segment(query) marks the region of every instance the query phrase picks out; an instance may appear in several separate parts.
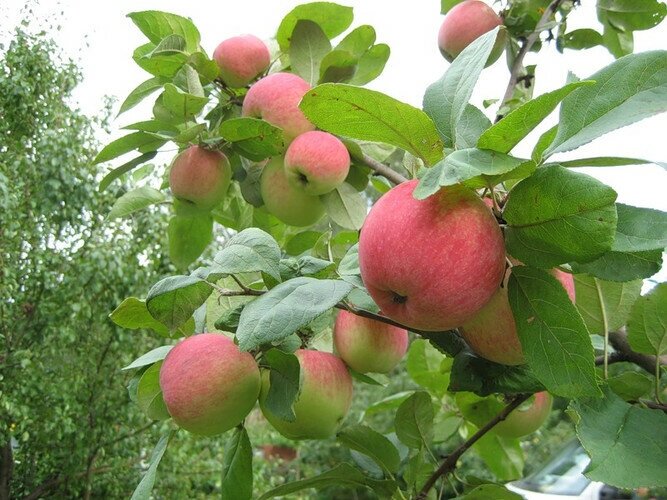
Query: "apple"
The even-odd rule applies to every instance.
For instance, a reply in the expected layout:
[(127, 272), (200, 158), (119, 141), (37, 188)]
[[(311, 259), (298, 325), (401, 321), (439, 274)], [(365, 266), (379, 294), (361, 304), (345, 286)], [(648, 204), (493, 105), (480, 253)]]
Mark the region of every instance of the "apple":
[(285, 169), (288, 180), (292, 185), (311, 195), (321, 195), (332, 191), (343, 183), (348, 174), (350, 166), (350, 157), (347, 149), (343, 143), (335, 136), (326, 132), (318, 131), (309, 131), (298, 136), (289, 146), (285, 155)]
[(287, 144), (300, 134), (316, 129), (314, 125), (307, 120), (305, 116), (299, 108), (299, 104), (302, 98), (311, 87), (306, 81), (294, 74), (280, 72), (271, 74), (261, 79), (251, 86), (244, 99), (242, 110), (242, 116), (261, 118), (273, 125), (282, 129)]
[(359, 261), (362, 279), (368, 291), (385, 315), (415, 330), (440, 331), (456, 328), (472, 318), (491, 298), (498, 288), (504, 275), (505, 255), (503, 237), (495, 217), (474, 191), (459, 185), (446, 187), (424, 200), (416, 200), (412, 194), (419, 181), (414, 180), (398, 185), (382, 196), (369, 212), (360, 234), (359, 247)]
[(285, 223), (294, 226), (308, 226), (318, 221), (325, 212), (325, 207), (319, 198), (308, 194), (289, 183), (284, 167), (284, 161), (282, 157), (274, 157), (265, 165), (260, 178), (260, 192), (266, 208), (269, 212)]
[(270, 63), (270, 55), (269, 50), (265, 43), (254, 35), (247, 34), (230, 38), (223, 41), (217, 46), (213, 54), (213, 58), (220, 69), (221, 78), (228, 86), (236, 88), (244, 87), (267, 69)]
[(261, 386), (260, 370), (252, 355), (246, 352), (241, 352), (231, 339), (221, 334), (205, 333), (191, 336), (180, 342), (168, 353), (160, 370), (159, 381), (165, 403), (169, 413), (177, 424), (184, 429), (195, 434), (210, 436), (222, 433), (240, 424), (252, 409), (258, 398)]
[[(454, 60), (465, 48), (482, 35), (503, 24), (503, 20), (491, 7), (481, 0), (467, 0), (456, 5), (447, 14), (438, 32), (438, 45), (441, 53), (449, 63)], [(501, 29), (486, 64), (488, 66), (497, 60), (502, 52), (506, 39), (506, 32)]]
[(347, 368), (340, 358), (330, 353), (312, 350), (301, 349), (295, 352), (300, 364), (300, 390), (293, 407), (296, 419), (290, 422), (272, 413), (265, 404), (270, 384), (269, 371), (264, 371), (262, 378), (262, 385), (259, 402), (262, 412), (271, 425), (284, 436), (291, 439), (324, 439), (334, 434), (348, 413), (351, 404), (353, 387), (352, 380)]
[(338, 313), (334, 326), (333, 339), (335, 351), (349, 367), (360, 373), (388, 373), (398, 364), (405, 354), (408, 346), (408, 335), (406, 330), (383, 322), (359, 316), (344, 310)]
[(205, 149), (199, 146), (193, 145), (178, 154), (172, 163), (169, 175), (169, 184), (173, 195), (180, 201), (197, 209), (206, 211), (211, 209), (222, 201), (228, 189), (232, 173), (229, 161), (223, 153)]

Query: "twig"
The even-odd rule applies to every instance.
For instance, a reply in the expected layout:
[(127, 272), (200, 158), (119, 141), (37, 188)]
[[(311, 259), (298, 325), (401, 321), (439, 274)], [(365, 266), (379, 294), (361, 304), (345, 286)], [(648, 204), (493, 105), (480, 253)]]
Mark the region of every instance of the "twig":
[(458, 459), (471, 447), (497, 424), (502, 421), (515, 409), (528, 399), (533, 394), (523, 394), (517, 396), (497, 415), (449, 455), (447, 457), (440, 466), (428, 479), (417, 496), (417, 500), (422, 500), (426, 498), (428, 493), (440, 477), (445, 477), (450, 473), (456, 469)]
[(379, 174), (386, 178), (391, 182), (396, 185), (408, 181), (408, 179), (399, 173), (395, 171), (386, 165), (374, 159), (368, 155), (364, 153), (363, 156), (363, 163), (370, 168)]
[(623, 329), (609, 333), (609, 342), (617, 352), (610, 356), (616, 355), (616, 361), (626, 361), (634, 363), (652, 375), (654, 375), (656, 370), (656, 365), (663, 365), (667, 364), (667, 357), (663, 356), (657, 359), (656, 356), (641, 354), (633, 351), (627, 339), (627, 335)]

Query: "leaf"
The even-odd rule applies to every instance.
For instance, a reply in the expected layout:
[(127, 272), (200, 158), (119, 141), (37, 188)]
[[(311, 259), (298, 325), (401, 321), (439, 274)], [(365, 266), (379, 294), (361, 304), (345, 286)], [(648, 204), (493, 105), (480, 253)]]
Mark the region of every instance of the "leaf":
[(155, 321), (148, 311), (146, 306), (146, 302), (135, 297), (129, 297), (122, 302), (109, 316), (112, 321), (122, 328), (127, 328), (131, 330), (136, 330), (140, 328), (149, 328), (164, 337), (169, 336), (169, 332), (165, 326), (158, 321)]
[(277, 31), (276, 38), (282, 52), (289, 53), (291, 38), (298, 21), (302, 19), (309, 20), (318, 24), (328, 38), (331, 39), (342, 33), (349, 27), (353, 20), (353, 9), (350, 7), (343, 6), (328, 2), (313, 2), (297, 6), (284, 17)]
[(667, 212), (656, 210), (625, 205), (617, 203), (618, 222), (612, 250), (619, 252), (629, 252), (649, 250), (663, 250), (667, 245)]
[(159, 464), (165, 452), (170, 440), (173, 435), (174, 431), (170, 431), (161, 436), (151, 456), (149, 468), (132, 494), (131, 500), (148, 500), (151, 496), (152, 490), (154, 485)]
[(170, 35), (179, 35), (185, 40), (188, 51), (195, 51), (199, 48), (200, 38), (199, 32), (193, 23), (189, 19), (175, 14), (152, 10), (134, 12), (127, 15), (148, 39), (154, 44), (158, 44), (166, 37)]
[(152, 43), (148, 43), (135, 49), (132, 56), (133, 59), (137, 65), (149, 73), (157, 77), (162, 77), (166, 79), (173, 79), (187, 61), (189, 57), (183, 53), (159, 54), (151, 55), (156, 48), (156, 44)]
[(550, 267), (570, 261), (584, 262), (593, 260), (610, 250), (613, 242), (617, 219), (616, 208), (614, 204), (617, 195), (614, 190), (589, 176), (571, 171), (558, 166), (541, 167), (530, 177), (520, 182), (510, 193), (503, 215), (508, 224), (506, 231), (506, 244), (509, 253), (527, 264), (542, 267)]
[(248, 228), (233, 236), (226, 242), (222, 250), (217, 253), (214, 259), (216, 272), (224, 274), (231, 274), (251, 272), (265, 272), (277, 280), (281, 280), (279, 266), (281, 254), (280, 248), (271, 235), (257, 228)]
[(151, 52), (145, 55), (144, 57), (149, 58), (158, 55), (165, 55), (182, 54), (186, 55), (186, 40), (180, 35), (173, 34), (167, 36), (160, 41)]
[(311, 249), (322, 235), (321, 232), (311, 230), (307, 230), (296, 234), (289, 239), (287, 241), (284, 247), (285, 252), (289, 255), (297, 256)]
[(133, 190), (126, 193), (117, 199), (107, 217), (109, 219), (113, 219), (125, 216), (154, 204), (160, 203), (166, 199), (165, 195), (162, 192), (148, 186), (144, 186)]
[(283, 133), (281, 129), (274, 126), (263, 120), (248, 117), (227, 119), (222, 123), (218, 131), (221, 137), (230, 142), (238, 153), (247, 158), (254, 161), (260, 161), (272, 156), (283, 154), (285, 147)]
[(114, 169), (110, 172), (101, 180), (98, 188), (100, 192), (105, 190), (112, 182), (131, 170), (155, 157), (157, 153), (156, 150), (148, 153), (145, 153), (122, 165)]
[(563, 47), (575, 50), (579, 50), (586, 49), (601, 45), (604, 43), (603, 36), (598, 32), (593, 29), (587, 28), (582, 29), (577, 29), (563, 35), (562, 41)]
[[(524, 455), (518, 439), (513, 439), (500, 437), (493, 433), (487, 433), (478, 441), (472, 447), (479, 455), (494, 475), (501, 481), (508, 481), (518, 479), (523, 476), (524, 459)], [(469, 425), (473, 429), (475, 428)]]
[(165, 82), (165, 79), (158, 77), (153, 77), (143, 82), (133, 89), (123, 102), (121, 105), (117, 116), (131, 109), (141, 102), (146, 97), (150, 95), (162, 87)]
[(348, 184), (344, 183), (329, 193), (322, 196), (322, 200), (329, 216), (332, 220), (342, 227), (348, 229), (361, 229), (367, 213), (367, 205), (365, 199), (353, 187)]
[(346, 447), (359, 452), (371, 458), (382, 470), (392, 474), (397, 473), (400, 463), (400, 458), (397, 448), (386, 437), (367, 426), (358, 424), (352, 426), (346, 427), (337, 434), (337, 440)]
[(319, 83), (325, 83), (329, 82), (336, 83), (342, 83), (350, 81), (355, 72), (358, 59), (349, 52), (336, 49), (330, 52), (322, 59), (320, 67)]
[(466, 109), (476, 83), (486, 63), (494, 45), (499, 29), (494, 29), (478, 38), (460, 53), (440, 79), (428, 87), (424, 96), (423, 108), (427, 115), (431, 117), (446, 147), (454, 147), (457, 126)]
[(142, 375), (137, 386), (136, 402), (145, 414), (152, 420), (164, 420), (170, 418), (169, 414), (162, 396), (162, 391), (159, 384), (159, 373), (162, 365), (162, 361), (158, 361), (147, 369)]
[(638, 279), (647, 278), (651, 277), (661, 269), (662, 259), (662, 250), (653, 250), (655, 251), (631, 252), (619, 252), (611, 251), (607, 252), (597, 259), (583, 264), (575, 263), (571, 263), (572, 270), (576, 273), (587, 273), (598, 278), (611, 281), (626, 282)]
[(576, 425), (577, 435), (582, 445), (591, 458), (591, 462), (584, 473), (589, 479), (606, 483), (620, 488), (657, 487), (667, 486), (667, 477), (664, 466), (667, 461), (667, 414), (661, 411), (635, 407), (625, 402), (607, 388), (604, 398), (591, 398), (573, 401), (569, 406), (579, 417)]
[(173, 276), (161, 280), (149, 290), (146, 301), (147, 308), (153, 318), (167, 326), (172, 332), (185, 323), (206, 300), (213, 290), (210, 284), (198, 278), (191, 276)]
[(376, 40), (376, 33), (374, 28), (369, 25), (362, 25), (349, 32), (338, 44), (334, 49), (348, 52), (357, 57), (361, 56), (369, 50)]
[(418, 391), (413, 394), (404, 401), (399, 407), (395, 414), (394, 425), (398, 439), (410, 448), (419, 449), (423, 447), (428, 447), (432, 437), (433, 429), (433, 425), (434, 411), (430, 395), (424, 391)]
[(441, 8), (441, 14), (446, 14), (456, 5), (460, 3), (465, 0), (440, 0)]
[(538, 164), (542, 162), (544, 157), (544, 152), (553, 141), (557, 133), (558, 126), (555, 125), (541, 135), (536, 144), (531, 155), (531, 159)]
[(407, 354), (406, 363), (406, 369), (409, 375), (416, 383), (437, 395), (443, 396), (449, 383), (449, 373), (452, 362), (451, 358), (446, 358), (425, 339), (415, 339), (411, 344)]
[(626, 324), (632, 306), (640, 294), (643, 281), (639, 280), (624, 283), (620, 283), (601, 280), (591, 276), (576, 274), (574, 278), (576, 295), (576, 305), (590, 333), (604, 335), (603, 320), (603, 310), (606, 315), (609, 331), (615, 330)]
[(382, 72), (390, 56), (390, 48), (387, 44), (381, 43), (373, 46), (359, 58), (357, 65), (356, 71), (350, 81), (349, 84), (360, 86), (365, 85), (379, 76)]
[(524, 497), (515, 493), (500, 485), (494, 484), (483, 484), (474, 488), (470, 491), (462, 496), (457, 497), (453, 500), (486, 500), (490, 499), (499, 500), (520, 500)]
[(298, 359), (294, 354), (284, 352), (278, 349), (273, 348), (265, 352), (262, 359), (263, 363), (270, 369), (270, 386), (264, 404), (269, 411), (280, 418), (289, 422), (293, 422), (296, 418), (293, 408), (293, 406), (298, 395), (300, 387), (300, 364)]
[(332, 308), (351, 291), (352, 285), (340, 280), (320, 280), (313, 278), (299, 277), (280, 284), (247, 305), (243, 310), (237, 331), (237, 339), (241, 350), (246, 351), (255, 349), (264, 344), (278, 343), (299, 329), (304, 327), (321, 314)]
[(292, 69), (294, 73), (300, 76), (311, 85), (315, 85), (319, 79), (320, 73), (319, 69), (322, 59), (331, 49), (331, 45), (328, 38), (317, 23), (306, 19), (302, 19), (297, 21), (291, 36), (289, 49), (290, 63)]
[(199, 75), (195, 69), (189, 64), (185, 64), (180, 69), (173, 79), (173, 83), (187, 93), (199, 97), (205, 97), (205, 93), (202, 86)]
[(616, 129), (623, 127), (667, 110), (667, 51), (651, 51), (623, 57), (588, 78), (595, 81), (595, 85), (578, 89), (565, 99), (561, 106), (558, 132), (554, 141), (545, 152), (546, 156), (574, 149)]
[(405, 391), (396, 393), (373, 403), (364, 410), (364, 417), (366, 416), (385, 411), (393, 410), (397, 408), (410, 396), (415, 393), (413, 391)]
[(603, 12), (608, 22), (620, 31), (648, 30), (654, 27), (661, 23), (667, 13), (667, 5), (657, 0), (599, 0), (596, 7)]
[(221, 490), (221, 499), (228, 499), (241, 500), (252, 499), (253, 481), (253, 470), (252, 466), (253, 450), (245, 427), (235, 427), (228, 439), (224, 450)]
[(595, 84), (590, 81), (579, 81), (567, 85), (557, 90), (543, 94), (519, 106), (484, 132), (477, 143), (477, 147), (481, 149), (488, 149), (504, 153), (508, 153), (556, 108), (565, 97), (578, 88)]
[(192, 118), (200, 112), (208, 102), (208, 98), (203, 96), (198, 96), (184, 92), (173, 84), (168, 83), (164, 85), (165, 90), (162, 96), (162, 103), (168, 112), (174, 117), (176, 117), (183, 121), (186, 121)]
[(97, 155), (93, 161), (94, 164), (105, 162), (139, 148), (150, 151), (155, 150), (167, 141), (164, 141), (144, 132), (134, 132), (113, 141), (103, 148)]
[(508, 296), (515, 320), (517, 332), (528, 365), (539, 381), (553, 394), (570, 398), (574, 398), (588, 395), (595, 396), (599, 394), (595, 373), (594, 352), (588, 332), (582, 319), (560, 282), (546, 271), (524, 266), (513, 266), (508, 285)]
[(189, 216), (174, 215), (169, 221), (168, 229), (169, 245), (169, 255), (171, 260), (177, 268), (184, 269), (197, 260), (213, 239), (213, 220), (208, 213)]
[(558, 161), (557, 163), (561, 166), (566, 168), (583, 167), (600, 167), (623, 166), (630, 165), (653, 164), (662, 166), (664, 163), (635, 158), (613, 157), (594, 157), (592, 158), (587, 158), (565, 161)]
[(633, 305), (628, 322), (628, 340), (633, 350), (641, 353), (661, 356), (667, 353), (667, 283), (659, 283), (647, 294), (639, 298)]
[(318, 86), (307, 92), (301, 102), (300, 107), (308, 119), (319, 128), (334, 134), (339, 134), (355, 139), (382, 142), (400, 147), (421, 158), (429, 165), (436, 163), (443, 156), (442, 145), (433, 123), (423, 111), (401, 102), (379, 92), (343, 84), (326, 83)]
[(479, 109), (473, 105), (468, 104), (457, 124), (456, 131), (456, 143), (458, 148), (463, 149), (474, 148), (477, 146), (479, 139), (483, 134), (487, 130), (492, 126), (491, 122), (487, 116)]
[(127, 370), (144, 367), (145, 366), (150, 365), (159, 361), (162, 361), (173, 347), (174, 346), (163, 346), (156, 348), (141, 356), (135, 360), (130, 364), (121, 369), (123, 370)]
[(608, 378), (607, 382), (611, 390), (626, 401), (637, 400), (648, 393), (653, 388), (653, 381), (647, 376), (642, 373), (630, 371), (626, 371), (616, 376)]

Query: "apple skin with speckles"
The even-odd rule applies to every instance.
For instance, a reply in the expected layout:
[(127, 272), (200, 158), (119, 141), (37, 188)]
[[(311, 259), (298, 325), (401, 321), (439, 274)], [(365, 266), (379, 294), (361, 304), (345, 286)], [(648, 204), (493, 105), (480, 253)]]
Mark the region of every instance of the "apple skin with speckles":
[(414, 199), (413, 192), (419, 181), (414, 180), (397, 185), (379, 199), (369, 213), (360, 234), (359, 247), (359, 260), (362, 279), (369, 293), (386, 316), (413, 329), (429, 331), (443, 331), (458, 327), (470, 319), (489, 301), (500, 285), (505, 270), (505, 249), (501, 230), (493, 214), (475, 192), (459, 185), (441, 188), (437, 193), (423, 200)]
[(213, 59), (218, 64), (222, 80), (231, 87), (238, 88), (243, 87), (248, 84), (269, 67), (270, 63), (270, 56), (269, 49), (263, 41), (254, 35), (247, 34), (229, 38), (221, 42), (216, 48), (213, 54)]
[(296, 419), (291, 423), (274, 414), (268, 409), (265, 403), (270, 385), (269, 370), (262, 373), (262, 387), (259, 401), (262, 412), (271, 425), (285, 437), (296, 440), (305, 439), (325, 439), (335, 434), (348, 413), (351, 404), (353, 390), (352, 379), (346, 366), (341, 359), (330, 353), (312, 350), (300, 349), (295, 352), (300, 364), (300, 390), (293, 407)]

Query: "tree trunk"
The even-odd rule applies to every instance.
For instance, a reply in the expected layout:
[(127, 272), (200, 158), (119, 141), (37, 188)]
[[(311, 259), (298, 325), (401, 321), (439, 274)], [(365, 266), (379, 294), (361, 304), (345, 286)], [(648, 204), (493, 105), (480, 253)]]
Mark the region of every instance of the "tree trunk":
[(13, 470), (13, 456), (11, 444), (11, 440), (0, 449), (0, 500), (10, 500), (10, 486)]

